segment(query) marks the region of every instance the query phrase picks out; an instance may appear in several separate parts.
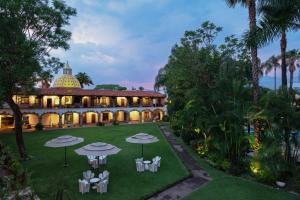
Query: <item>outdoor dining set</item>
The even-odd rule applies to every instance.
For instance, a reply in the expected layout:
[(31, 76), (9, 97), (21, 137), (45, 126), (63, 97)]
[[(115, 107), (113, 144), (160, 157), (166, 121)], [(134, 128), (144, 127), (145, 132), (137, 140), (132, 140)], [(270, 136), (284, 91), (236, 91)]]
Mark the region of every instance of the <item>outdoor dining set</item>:
[[(78, 155), (82, 155), (87, 157), (88, 163), (94, 171), (97, 170), (99, 175), (97, 177), (97, 173), (90, 170), (83, 172), (83, 178), (78, 180), (79, 186), (79, 192), (83, 194), (89, 192), (90, 188), (94, 189), (99, 193), (106, 193), (108, 188), (109, 181), (109, 177), (110, 173), (106, 170), (99, 174), (99, 165), (107, 165), (107, 156), (115, 154), (122, 150), (113, 145), (101, 142), (96, 142), (84, 146), (75, 150)], [(136, 164), (136, 168), (137, 172), (149, 171), (154, 173), (158, 171), (161, 163), (161, 156), (155, 156), (152, 161), (143, 159), (143, 145), (145, 144), (157, 142), (159, 141), (157, 137), (144, 133), (139, 133), (130, 137), (126, 138), (126, 141), (130, 143), (136, 143), (142, 145), (142, 151), (141, 158), (138, 158), (135, 160)], [(50, 147), (64, 147), (64, 167), (68, 167), (67, 158), (67, 146), (72, 146), (80, 143), (84, 141), (83, 138), (67, 135), (61, 136), (46, 142), (45, 146)]]
[(158, 169), (160, 166), (161, 157), (159, 156), (157, 156), (152, 159), (152, 164), (151, 161), (147, 160), (143, 160), (143, 158), (138, 158), (134, 161), (136, 161), (136, 168), (137, 172), (143, 172), (149, 170), (149, 171), (154, 173), (158, 171)]
[(98, 177), (95, 177), (95, 172), (94, 174), (91, 170), (87, 170), (89, 171), (83, 172), (83, 177), (82, 181), (81, 179), (78, 180), (79, 184), (79, 192), (81, 192), (83, 194), (89, 192), (91, 187), (97, 191), (99, 193), (106, 193), (107, 191), (109, 180), (109, 172), (106, 170), (102, 172), (104, 173), (100, 173)]

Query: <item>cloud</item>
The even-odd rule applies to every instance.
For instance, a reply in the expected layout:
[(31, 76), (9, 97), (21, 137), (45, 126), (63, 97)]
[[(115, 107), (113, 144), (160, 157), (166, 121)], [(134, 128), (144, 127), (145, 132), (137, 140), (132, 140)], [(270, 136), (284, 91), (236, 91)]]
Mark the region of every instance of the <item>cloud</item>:
[(126, 29), (123, 28), (116, 18), (105, 15), (83, 15), (79, 20), (74, 27), (72, 31), (72, 39), (73, 43), (78, 44), (85, 44), (90, 43), (103, 46), (110, 46), (119, 44), (122, 39), (126, 38)]
[(101, 52), (91, 52), (89, 53), (83, 54), (79, 57), (84, 61), (82, 62), (93, 63), (99, 63), (110, 64), (114, 63), (116, 59), (114, 57), (104, 54)]

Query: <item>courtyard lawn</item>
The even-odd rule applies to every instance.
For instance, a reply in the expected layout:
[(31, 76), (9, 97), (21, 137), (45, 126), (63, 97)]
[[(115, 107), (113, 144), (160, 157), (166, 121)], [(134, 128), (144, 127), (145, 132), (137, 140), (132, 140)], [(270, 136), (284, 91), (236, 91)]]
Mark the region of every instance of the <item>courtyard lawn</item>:
[(298, 195), (291, 194), (285, 191), (272, 188), (262, 184), (253, 181), (238, 177), (235, 177), (225, 173), (212, 167), (204, 160), (199, 157), (191, 148), (184, 144), (180, 138), (177, 138), (180, 143), (187, 149), (190, 154), (200, 165), (204, 170), (206, 170), (213, 179), (205, 185), (188, 196), (183, 200), (225, 200), (265, 200), (269, 199), (276, 200), (300, 200), (300, 196)]
[[(53, 196), (58, 189), (64, 187), (71, 199), (99, 199), (99, 195), (103, 199), (108, 200), (117, 199), (128, 200), (141, 199), (189, 175), (185, 167), (165, 139), (159, 130), (156, 124), (143, 124), (141, 125), (125, 125), (115, 126), (57, 130), (40, 132), (24, 133), (25, 142), (27, 147), (28, 153), (32, 156), (32, 160), (24, 162), (24, 165), (31, 174), (31, 179), (33, 187), (37, 192), (41, 199), (54, 199)], [(107, 169), (110, 173), (110, 179), (108, 187), (108, 193), (100, 195), (92, 188), (90, 192), (83, 195), (78, 191), (78, 179), (82, 179), (82, 172), (86, 170), (90, 169), (86, 157), (77, 155), (73, 150), (77, 148), (96, 141), (106, 142), (115, 145), (123, 150), (116, 155), (108, 156), (108, 163), (105, 167), (101, 166), (101, 171)], [(141, 145), (126, 143), (125, 138), (139, 132), (145, 132), (157, 136), (160, 141), (156, 143), (144, 145), (144, 158), (149, 160), (158, 155), (162, 157), (162, 164), (157, 173), (154, 174), (150, 172), (138, 173), (136, 171), (134, 159), (141, 156)], [(82, 137), (86, 140), (76, 146), (68, 147), (67, 152), (69, 167), (63, 169), (64, 155), (64, 148), (52, 148), (44, 147), (45, 142), (53, 138), (66, 134), (76, 136)], [(0, 140), (12, 148), (16, 154), (16, 147), (14, 134), (0, 134)]]

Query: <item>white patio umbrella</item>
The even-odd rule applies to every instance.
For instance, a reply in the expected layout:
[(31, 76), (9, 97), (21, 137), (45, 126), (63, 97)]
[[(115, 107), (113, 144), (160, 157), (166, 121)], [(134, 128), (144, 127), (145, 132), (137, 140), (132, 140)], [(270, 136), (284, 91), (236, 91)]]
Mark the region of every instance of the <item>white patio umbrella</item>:
[(74, 151), (79, 155), (92, 156), (96, 156), (98, 159), (98, 169), (99, 167), (99, 158), (100, 156), (117, 154), (121, 149), (120, 149), (113, 145), (101, 142), (94, 142), (96, 143), (92, 143), (77, 149)]
[(46, 142), (44, 146), (51, 147), (55, 148), (64, 147), (65, 151), (65, 160), (64, 167), (68, 167), (66, 155), (67, 150), (67, 146), (71, 146), (75, 145), (84, 141), (84, 139), (80, 137), (76, 137), (69, 135), (65, 135), (53, 139), (47, 142)]
[(142, 158), (143, 156), (143, 144), (146, 144), (158, 142), (159, 140), (158, 138), (152, 135), (145, 133), (140, 133), (136, 134), (130, 137), (126, 138), (126, 141), (130, 143), (142, 144)]

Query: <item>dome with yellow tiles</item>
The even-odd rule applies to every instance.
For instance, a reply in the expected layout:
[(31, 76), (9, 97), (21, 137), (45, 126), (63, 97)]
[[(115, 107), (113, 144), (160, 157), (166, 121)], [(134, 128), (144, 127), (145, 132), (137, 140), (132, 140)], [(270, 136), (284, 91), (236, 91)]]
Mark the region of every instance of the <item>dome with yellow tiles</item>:
[(67, 61), (63, 69), (63, 75), (58, 78), (54, 81), (53, 87), (56, 88), (81, 88), (80, 82), (72, 75), (72, 70)]

